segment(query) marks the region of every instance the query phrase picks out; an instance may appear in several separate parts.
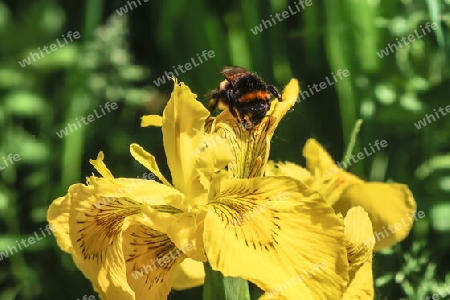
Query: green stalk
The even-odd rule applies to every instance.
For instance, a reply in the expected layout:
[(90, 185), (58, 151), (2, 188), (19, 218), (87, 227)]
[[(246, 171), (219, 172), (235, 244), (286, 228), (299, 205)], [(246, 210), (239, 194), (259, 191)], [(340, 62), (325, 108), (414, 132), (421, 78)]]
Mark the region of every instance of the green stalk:
[(342, 159), (342, 161), (345, 161), (345, 158), (349, 156), (350, 156), (356, 143), (356, 139), (363, 121), (362, 119), (358, 119), (355, 124), (353, 129), (352, 132), (349, 143)]
[(225, 277), (219, 272), (212, 269), (208, 262), (204, 264), (205, 272), (205, 281), (203, 291), (203, 300), (250, 300), (250, 295), (247, 281), (241, 278), (229, 277)]

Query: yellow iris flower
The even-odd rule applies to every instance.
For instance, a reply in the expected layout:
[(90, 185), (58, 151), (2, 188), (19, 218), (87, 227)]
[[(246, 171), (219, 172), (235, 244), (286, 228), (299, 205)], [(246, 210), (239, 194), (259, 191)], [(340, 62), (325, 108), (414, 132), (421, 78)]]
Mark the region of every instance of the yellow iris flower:
[(360, 206), (369, 213), (375, 237), (375, 252), (390, 247), (406, 238), (414, 222), (416, 209), (416, 203), (410, 189), (405, 184), (374, 182), (366, 182), (354, 175), (339, 168), (323, 147), (315, 139), (309, 139), (304, 146), (303, 155), (306, 159), (306, 169), (290, 162), (280, 163), (269, 162), (266, 171), (267, 175), (290, 176), (307, 183), (310, 187), (319, 192), (329, 204), (333, 206), (336, 212), (345, 215), (351, 207)]
[[(360, 268), (349, 266), (350, 254), (360, 253), (360, 247), (349, 247), (349, 241), (360, 239), (360, 235), (348, 233), (347, 226), (320, 194), (301, 181), (289, 176), (263, 176), (269, 154), (271, 137), (280, 120), (295, 103), (299, 90), (297, 81), (292, 79), (283, 92), (282, 102), (274, 100), (268, 116), (257, 126), (244, 129), (226, 110), (214, 119), (185, 84), (175, 82), (174, 90), (162, 116), (145, 116), (142, 121), (143, 126), (161, 126), (165, 151), (172, 180), (171, 184), (160, 172), (154, 157), (137, 144), (130, 145), (131, 155), (157, 177), (160, 181), (129, 178), (115, 178), (105, 164), (102, 151), (91, 163), (101, 175), (87, 177), (87, 184), (75, 184), (70, 187), (66, 196), (56, 199), (50, 206), (47, 217), (49, 223), (63, 229), (55, 232), (58, 245), (72, 255), (76, 265), (92, 283), (102, 299), (165, 299), (172, 288), (183, 289), (201, 285), (204, 277), (202, 262), (208, 261), (213, 269), (222, 272), (224, 276), (240, 277), (251, 281), (267, 292), (264, 297), (280, 296), (289, 299), (341, 299), (349, 290), (349, 279), (356, 278)], [(293, 278), (298, 278), (297, 283), (283, 286)]]

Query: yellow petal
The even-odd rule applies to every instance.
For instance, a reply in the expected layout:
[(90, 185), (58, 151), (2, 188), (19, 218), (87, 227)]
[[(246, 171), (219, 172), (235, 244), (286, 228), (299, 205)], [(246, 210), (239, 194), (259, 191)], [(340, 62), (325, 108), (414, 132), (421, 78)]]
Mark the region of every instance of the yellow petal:
[(221, 271), (225, 276), (241, 277), (251, 281), (267, 292), (276, 295), (281, 294), (288, 299), (340, 299), (347, 283), (347, 260), (343, 236), (342, 223), (328, 204), (316, 193), (300, 182), (288, 177), (264, 177), (246, 180), (240, 179), (222, 181), (219, 191), (212, 192), (204, 227), (204, 242), (208, 260), (213, 269)]
[(306, 182), (310, 180), (311, 176), (310, 172), (307, 170), (294, 163), (288, 162), (279, 162), (275, 163), (274, 161), (269, 160), (266, 166), (265, 175), (268, 176), (289, 176), (298, 180), (302, 182)]
[(314, 175), (307, 184), (320, 193), (325, 200), (332, 206), (339, 199), (346, 188), (352, 184), (357, 183), (362, 183), (362, 180), (352, 174), (345, 171), (337, 166), (325, 149), (314, 139), (309, 139), (306, 143), (303, 149), (303, 155), (306, 159), (307, 169)]
[(336, 165), (336, 164), (326, 150), (314, 139), (311, 138), (307, 140), (303, 149), (303, 156), (307, 159), (306, 164), (308, 169), (313, 173), (318, 169), (321, 170), (332, 170)]
[(271, 103), (271, 109), (266, 117), (259, 124), (255, 125), (248, 123), (244, 124), (240, 123), (227, 109), (216, 118), (214, 130), (222, 136), (226, 138), (230, 145), (232, 154), (234, 159), (228, 166), (230, 172), (234, 178), (250, 178), (262, 176), (270, 151), (270, 143), (275, 130), (282, 118), (289, 110), (294, 105), (298, 95), (299, 90), (298, 81), (293, 78), (285, 88), (282, 94), (282, 103), (276, 99)]
[[(127, 276), (122, 245), (122, 232), (124, 221), (129, 217), (141, 213), (141, 206), (143, 202), (158, 206), (167, 205), (169, 199), (176, 199), (172, 201), (181, 205), (182, 199), (176, 190), (152, 180), (124, 179), (125, 178), (112, 179), (89, 177), (89, 186), (78, 184), (70, 186), (68, 196), (69, 200), (66, 204), (58, 198), (49, 212), (49, 221), (63, 221), (68, 216), (70, 242), (72, 246), (71, 253), (77, 266), (93, 284), (95, 290), (105, 299), (134, 299), (134, 293), (127, 283)], [(60, 242), (64, 240), (55, 234), (63, 249), (68, 249), (68, 244)]]
[(162, 117), (158, 115), (146, 115), (142, 117), (141, 122), (141, 127), (147, 127), (152, 126), (161, 127), (162, 125)]
[(73, 248), (69, 233), (69, 223), (70, 203), (70, 198), (67, 194), (65, 197), (61, 197), (53, 201), (48, 210), (47, 215), (47, 219), (50, 225), (50, 228), (54, 228), (57, 229), (52, 232), (55, 237), (58, 245), (64, 252), (72, 253)]
[(177, 290), (183, 290), (191, 288), (200, 286), (204, 284), (205, 273), (203, 263), (193, 260), (187, 257), (181, 264), (175, 267), (172, 274), (173, 278), (172, 289)]
[(281, 102), (275, 99), (275, 103), (273, 111), (270, 115), (270, 122), (271, 124), (269, 132), (270, 137), (272, 136), (276, 128), (281, 120), (286, 114), (295, 104), (298, 98), (299, 93), (300, 89), (297, 79), (291, 79), (284, 89), (282, 93), (282, 100)]
[(228, 144), (233, 158), (228, 167), (232, 177), (239, 178), (244, 178), (257, 177), (262, 175), (264, 170), (264, 163), (268, 157), (270, 145), (270, 138), (267, 134), (270, 123), (268, 118), (263, 119), (263, 121), (256, 126), (250, 128), (242, 124), (226, 110), (219, 115), (216, 120), (217, 121), (216, 128), (218, 134), (224, 137)]
[(354, 207), (348, 211), (347, 215), (344, 220), (345, 233), (345, 237), (348, 253), (350, 282), (344, 295), (343, 299), (349, 300), (354, 299), (373, 299), (374, 295), (372, 268), (372, 256), (374, 241), (373, 231), (371, 222), (366, 212), (360, 207)]
[(152, 206), (147, 204), (143, 206), (143, 213), (148, 217), (150, 226), (155, 229), (168, 235), (169, 239), (188, 257), (200, 261), (206, 261), (206, 257), (204, 252), (203, 239), (203, 224), (205, 215), (205, 211), (195, 208), (186, 213), (173, 208), (167, 207), (162, 208), (157, 206)]
[(307, 160), (307, 167), (314, 175), (314, 184), (309, 183), (312, 188), (316, 190), (331, 204), (335, 207), (336, 211), (345, 214), (352, 206), (361, 206), (368, 212), (373, 225), (376, 240), (375, 251), (389, 247), (402, 240), (406, 237), (412, 227), (411, 216), (416, 209), (416, 204), (410, 191), (406, 185), (396, 184), (372, 183), (366, 183), (354, 175), (344, 171), (337, 166), (329, 155), (318, 142), (311, 138), (306, 144), (303, 151), (304, 155)]
[(122, 242), (121, 233), (124, 220), (127, 217), (140, 212), (139, 203), (127, 198), (116, 198), (109, 203), (97, 208), (92, 205), (99, 200), (93, 192), (93, 188), (79, 184), (71, 186), (69, 190), (72, 204), (70, 210), (70, 235), (73, 248), (73, 256), (76, 264), (86, 277), (90, 279), (99, 294), (104, 295), (106, 299), (134, 299), (134, 294), (126, 282), (126, 272), (122, 248)]
[(126, 260), (127, 278), (129, 284), (135, 293), (137, 299), (166, 299), (171, 289), (172, 281), (172, 270), (185, 259), (185, 255), (171, 241), (167, 235), (156, 230), (149, 226), (148, 219), (143, 216), (135, 216), (125, 219), (123, 235), (123, 246), (124, 256)]
[(375, 250), (376, 251), (389, 247), (402, 240), (408, 235), (414, 221), (418, 217), (414, 213), (416, 210), (416, 204), (410, 190), (406, 185), (398, 184), (374, 183), (353, 184), (346, 189), (341, 198), (335, 205), (336, 212), (340, 212), (345, 215), (350, 208), (356, 206), (361, 206), (364, 210), (368, 212), (371, 220), (376, 241)]
[(130, 198), (139, 203), (147, 203), (150, 205), (161, 206), (168, 205), (180, 208), (184, 207), (184, 199), (182, 194), (172, 187), (162, 184), (154, 180), (149, 180), (129, 178), (117, 178), (112, 181), (92, 176), (89, 179), (89, 185), (92, 189), (93, 196), (96, 201), (91, 204), (96, 208), (101, 209), (103, 205), (106, 205), (114, 202), (116, 198), (126, 197)]
[(100, 174), (105, 178), (112, 179), (114, 178), (112, 174), (108, 168), (106, 166), (103, 160), (104, 160), (104, 153), (101, 151), (100, 151), (97, 157), (97, 159), (93, 160), (92, 159), (89, 161)]
[(199, 181), (193, 183), (193, 178), (197, 176), (195, 162), (196, 158), (192, 154), (201, 144), (204, 131), (205, 122), (209, 115), (209, 111), (196, 99), (196, 97), (184, 83), (179, 84), (175, 82), (173, 91), (171, 97), (166, 106), (163, 113), (163, 122), (162, 126), (164, 146), (169, 168), (170, 168), (174, 186), (189, 198), (193, 194), (195, 189), (200, 187), (203, 189)]
[(130, 152), (135, 159), (144, 166), (150, 171), (154, 174), (166, 185), (171, 186), (171, 185), (162, 174), (159, 169), (158, 165), (157, 165), (155, 157), (149, 153), (139, 145), (137, 144), (131, 144), (130, 147)]

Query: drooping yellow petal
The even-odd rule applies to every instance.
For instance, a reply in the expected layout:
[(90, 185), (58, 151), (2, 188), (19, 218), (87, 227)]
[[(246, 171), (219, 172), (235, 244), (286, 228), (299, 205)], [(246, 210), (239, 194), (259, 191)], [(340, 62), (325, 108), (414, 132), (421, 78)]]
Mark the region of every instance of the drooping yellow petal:
[(86, 277), (90, 279), (93, 284), (96, 291), (106, 299), (134, 299), (134, 293), (126, 282), (126, 272), (122, 248), (122, 241), (121, 234), (124, 218), (140, 212), (139, 204), (128, 198), (116, 198), (109, 203), (104, 205), (99, 209), (92, 205), (99, 200), (97, 195), (93, 194), (93, 188), (90, 186), (85, 186), (81, 184), (77, 184), (70, 187), (69, 194), (71, 200), (70, 215), (69, 219), (70, 225), (70, 235), (73, 248), (72, 255), (76, 264)]
[(292, 78), (282, 93), (282, 103), (278, 99), (272, 100), (271, 109), (266, 117), (259, 124), (255, 125), (249, 122), (245, 123), (241, 123), (227, 110), (223, 111), (216, 119), (214, 129), (229, 142), (234, 159), (228, 166), (232, 177), (237, 178), (247, 178), (260, 177), (264, 173), (264, 169), (269, 156), (270, 148), (270, 143), (275, 130), (282, 118), (296, 102), (299, 90), (298, 81)]
[(328, 202), (334, 206), (337, 212), (341, 212), (345, 215), (350, 208), (354, 206), (362, 206), (368, 213), (373, 225), (374, 233), (376, 238), (375, 251), (389, 247), (402, 240), (407, 236), (412, 226), (411, 218), (416, 209), (416, 204), (411, 192), (407, 186), (399, 184), (371, 183), (366, 183), (354, 175), (343, 170), (337, 167), (330, 156), (316, 140), (310, 138), (307, 142), (304, 148), (303, 153), (307, 161), (307, 167), (313, 174), (314, 183), (309, 182), (309, 185), (320, 193)]
[(195, 163), (196, 159), (192, 153), (201, 146), (204, 130), (205, 122), (209, 115), (209, 111), (200, 102), (196, 100), (196, 97), (184, 83), (174, 82), (174, 89), (163, 113), (163, 122), (162, 126), (164, 147), (168, 163), (172, 176), (172, 181), (175, 187), (186, 195), (188, 199), (194, 194), (200, 192), (196, 189), (204, 189), (199, 181)]
[(406, 185), (400, 184), (374, 183), (354, 184), (347, 188), (339, 201), (334, 205), (336, 212), (341, 212), (344, 216), (350, 208), (356, 206), (361, 206), (364, 210), (368, 212), (372, 223), (376, 242), (375, 247), (375, 251), (390, 247), (396, 243), (403, 240), (408, 234), (416, 217), (414, 213), (416, 210), (416, 203), (409, 188)]
[(171, 241), (167, 235), (156, 230), (149, 226), (148, 219), (144, 216), (135, 216), (125, 220), (123, 235), (123, 249), (126, 262), (126, 270), (128, 283), (136, 294), (136, 299), (166, 299), (171, 289), (173, 269), (183, 261), (186, 257), (181, 250), (176, 247)]
[(205, 273), (203, 263), (193, 260), (187, 257), (181, 264), (175, 267), (172, 274), (173, 278), (172, 287), (175, 290), (183, 290), (191, 288), (200, 286), (204, 284)]
[(139, 145), (134, 143), (130, 145), (130, 152), (135, 159), (144, 166), (150, 171), (158, 177), (165, 185), (172, 186), (162, 174), (159, 169), (158, 165), (157, 165), (155, 157), (149, 153)]
[(373, 299), (374, 295), (372, 268), (372, 257), (374, 242), (373, 230), (371, 222), (366, 212), (360, 207), (354, 207), (348, 211), (347, 215), (344, 220), (345, 234), (345, 238), (347, 247), (349, 264), (349, 271), (350, 281), (343, 298), (344, 300), (363, 299)]
[(64, 252), (72, 253), (73, 248), (69, 232), (69, 226), (70, 204), (70, 198), (67, 194), (65, 197), (60, 197), (53, 201), (48, 210), (47, 215), (47, 219), (51, 227), (57, 229), (53, 233), (56, 239), (58, 245)]
[(92, 159), (89, 161), (100, 174), (105, 178), (112, 179), (114, 178), (112, 174), (105, 164), (103, 160), (104, 160), (104, 153), (101, 151), (100, 151), (97, 157), (98, 158), (94, 160)]
[(89, 185), (78, 184), (71, 186), (65, 200), (58, 199), (51, 206), (48, 217), (50, 222), (58, 225), (65, 222), (69, 224), (69, 231), (70, 243), (66, 241), (68, 235), (63, 231), (54, 233), (59, 245), (65, 250), (71, 253), (76, 264), (86, 277), (90, 279), (96, 291), (105, 299), (134, 299), (134, 293), (128, 285), (126, 277), (126, 269), (122, 247), (122, 232), (124, 221), (131, 216), (141, 214), (141, 206), (143, 202), (156, 206), (162, 206), (172, 202), (181, 205), (183, 201), (176, 190), (152, 180), (126, 179), (122, 178), (114, 179), (93, 177), (89, 177)]
[(289, 177), (264, 177), (246, 180), (238, 179), (222, 181), (219, 190), (211, 193), (210, 208), (205, 218), (204, 235), (205, 248), (209, 262), (213, 269), (221, 271), (225, 276), (241, 277), (251, 281), (272, 295), (282, 295), (288, 299), (340, 299), (347, 284), (347, 260), (343, 236), (342, 223), (333, 210), (319, 195), (300, 182)]
[(162, 117), (158, 115), (146, 115), (142, 117), (141, 122), (141, 127), (147, 127), (151, 126), (160, 127), (162, 126)]

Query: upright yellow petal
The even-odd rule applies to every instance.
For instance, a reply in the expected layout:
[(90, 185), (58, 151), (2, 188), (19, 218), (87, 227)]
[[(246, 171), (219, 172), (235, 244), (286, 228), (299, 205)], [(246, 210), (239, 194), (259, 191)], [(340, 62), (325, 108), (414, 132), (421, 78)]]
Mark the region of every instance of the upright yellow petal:
[(149, 153), (139, 145), (137, 144), (131, 144), (130, 147), (130, 152), (135, 159), (144, 166), (150, 171), (158, 177), (165, 185), (172, 186), (162, 174), (159, 169), (158, 165), (157, 165), (155, 157)]
[(372, 223), (376, 242), (375, 247), (375, 251), (390, 247), (396, 243), (402, 241), (408, 234), (412, 227), (414, 220), (418, 218), (414, 213), (416, 210), (416, 203), (407, 185), (398, 184), (374, 183), (354, 184), (347, 188), (340, 199), (335, 205), (336, 212), (340, 212), (345, 215), (349, 209), (355, 206), (361, 206), (364, 210), (368, 212)]
[(99, 173), (105, 178), (112, 179), (114, 178), (112, 174), (105, 164), (103, 160), (104, 160), (104, 154), (101, 150), (98, 154), (97, 159), (93, 160), (91, 158), (90, 162)]
[(183, 83), (175, 82), (173, 91), (171, 97), (164, 110), (163, 115), (162, 129), (164, 146), (169, 168), (170, 168), (172, 176), (172, 181), (175, 187), (182, 192), (189, 198), (194, 194), (196, 189), (204, 189), (199, 182), (195, 164), (196, 158), (193, 154), (201, 145), (204, 132), (205, 121), (209, 116), (209, 112), (200, 102), (196, 100), (196, 95)]
[(270, 143), (275, 130), (282, 118), (296, 102), (299, 90), (298, 81), (293, 78), (285, 88), (282, 94), (282, 103), (278, 99), (272, 100), (271, 109), (266, 117), (257, 126), (250, 123), (240, 123), (227, 109), (216, 118), (214, 129), (229, 142), (234, 159), (229, 165), (229, 169), (233, 178), (247, 178), (260, 177), (264, 173), (264, 169), (269, 156), (270, 148)]
[(336, 216), (332, 208), (316, 193), (300, 182), (288, 177), (265, 177), (250, 179), (238, 179), (222, 181), (219, 190), (211, 193), (210, 208), (205, 218), (204, 239), (206, 254), (213, 269), (221, 271), (225, 276), (241, 277), (251, 281), (273, 296), (282, 295), (288, 299), (340, 299), (347, 283), (347, 261), (341, 220)]
[(347, 247), (349, 264), (349, 271), (350, 281), (343, 298), (344, 300), (361, 299), (373, 299), (374, 295), (372, 268), (372, 255), (374, 243), (373, 229), (372, 228), (371, 222), (366, 212), (360, 207), (354, 207), (348, 211), (347, 215), (344, 220), (345, 234), (345, 238)]
[(162, 126), (162, 117), (158, 115), (146, 115), (142, 117), (141, 122), (141, 127), (147, 127), (151, 126), (160, 127)]

